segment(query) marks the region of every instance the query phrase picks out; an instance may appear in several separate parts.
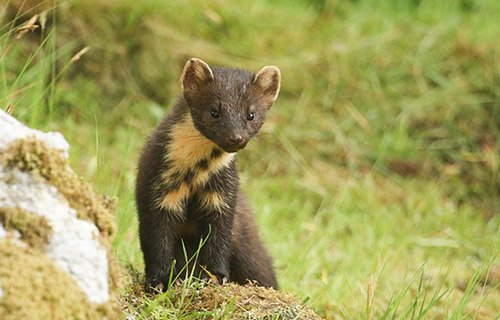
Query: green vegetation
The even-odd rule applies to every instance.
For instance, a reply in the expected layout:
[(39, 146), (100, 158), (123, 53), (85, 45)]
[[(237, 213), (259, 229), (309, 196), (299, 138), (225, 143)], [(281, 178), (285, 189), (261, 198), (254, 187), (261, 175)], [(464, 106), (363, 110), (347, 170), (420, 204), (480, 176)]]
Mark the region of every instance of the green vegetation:
[[(138, 271), (142, 268), (133, 195), (136, 160), (143, 142), (179, 93), (178, 77), (187, 58), (195, 55), (208, 62), (256, 70), (264, 65), (275, 64), (282, 70), (282, 91), (260, 136), (239, 155), (242, 184), (253, 204), (261, 230), (275, 261), (282, 289), (293, 292), (325, 318), (365, 319), (496, 318), (500, 309), (500, 267), (498, 261), (500, 238), (500, 41), (500, 2), (495, 0), (312, 1), (161, 1), (103, 0), (45, 2), (14, 0), (0, 6), (0, 108), (12, 107), (12, 114), (33, 127), (61, 131), (71, 145), (71, 165), (102, 192), (118, 198), (118, 230), (114, 245), (120, 261)], [(25, 22), (38, 13), (35, 31), (29, 31)], [(159, 306), (162, 301), (152, 300), (148, 306)]]

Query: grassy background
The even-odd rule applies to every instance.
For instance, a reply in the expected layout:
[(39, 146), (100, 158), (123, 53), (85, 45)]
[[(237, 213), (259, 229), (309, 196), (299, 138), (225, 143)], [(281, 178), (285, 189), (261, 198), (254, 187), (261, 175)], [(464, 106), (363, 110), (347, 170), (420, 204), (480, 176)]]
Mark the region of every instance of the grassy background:
[[(92, 182), (99, 191), (118, 197), (118, 235), (114, 244), (121, 263), (142, 269), (133, 192), (136, 161), (143, 141), (165, 113), (180, 90), (178, 78), (187, 57), (196, 56), (210, 63), (255, 70), (272, 63), (282, 69), (282, 91), (261, 133), (239, 156), (242, 184), (253, 204), (263, 237), (274, 257), (281, 288), (296, 293), (325, 318), (465, 318), (493, 319), (500, 311), (500, 268), (498, 261), (500, 238), (500, 66), (499, 62), (500, 4), (497, 0), (425, 1), (320, 1), (154, 1), (108, 0), (62, 1), (11, 0), (0, 3), (0, 108), (11, 106), (13, 115), (36, 128), (61, 131), (72, 146), (70, 159), (76, 171)], [(36, 29), (22, 35), (26, 21), (38, 13)]]

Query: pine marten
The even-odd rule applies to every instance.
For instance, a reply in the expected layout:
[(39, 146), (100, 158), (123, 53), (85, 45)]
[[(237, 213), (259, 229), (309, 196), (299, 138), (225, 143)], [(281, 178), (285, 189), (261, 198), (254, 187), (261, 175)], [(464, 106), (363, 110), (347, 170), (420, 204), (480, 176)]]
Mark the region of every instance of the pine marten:
[[(183, 270), (194, 268), (196, 274), (206, 279), (216, 278), (219, 283), (230, 281), (244, 284), (251, 280), (261, 286), (278, 288), (272, 261), (260, 239), (254, 219), (247, 200), (240, 188), (235, 156), (261, 128), (267, 113), (279, 94), (281, 74), (276, 66), (265, 66), (255, 74), (244, 70), (221, 67), (211, 67), (200, 59), (192, 58), (185, 65), (181, 79), (183, 92), (172, 109), (149, 138), (140, 156), (136, 186), (136, 199), (139, 218), (139, 236), (145, 264), (146, 288), (167, 288), (170, 274), (177, 275)], [(190, 258), (199, 249), (200, 241), (204, 241), (194, 264), (186, 263), (186, 256)]]

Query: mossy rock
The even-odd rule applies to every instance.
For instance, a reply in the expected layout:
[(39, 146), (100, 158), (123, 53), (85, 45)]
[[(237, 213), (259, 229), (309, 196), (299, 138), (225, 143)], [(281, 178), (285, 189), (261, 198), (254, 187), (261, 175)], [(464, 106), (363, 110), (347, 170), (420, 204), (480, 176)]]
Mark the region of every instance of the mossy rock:
[(114, 200), (95, 192), (91, 185), (74, 173), (68, 163), (68, 145), (59, 133), (44, 133), (28, 128), (0, 110), (0, 232), (0, 319), (114, 319), (119, 317), (120, 311), (117, 301), (118, 292), (126, 275), (118, 265), (111, 248), (111, 241), (116, 229), (114, 212), (115, 208)]
[(108, 197), (99, 194), (94, 191), (91, 185), (76, 175), (69, 165), (67, 159), (62, 151), (48, 146), (45, 142), (33, 137), (27, 137), (29, 138), (16, 140), (5, 149), (0, 156), (0, 163), (9, 168), (16, 168), (46, 181), (57, 188), (69, 202), (72, 208), (76, 209), (80, 219), (86, 219), (95, 223), (103, 236), (108, 237), (113, 236), (116, 230), (114, 219), (115, 201)]

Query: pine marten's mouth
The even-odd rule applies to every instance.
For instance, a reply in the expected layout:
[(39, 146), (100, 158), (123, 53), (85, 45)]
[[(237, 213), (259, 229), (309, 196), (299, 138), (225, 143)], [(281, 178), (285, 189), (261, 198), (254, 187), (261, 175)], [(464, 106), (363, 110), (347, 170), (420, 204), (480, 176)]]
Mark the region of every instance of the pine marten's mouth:
[(230, 153), (234, 153), (239, 151), (245, 147), (247, 143), (246, 140), (245, 142), (238, 144), (234, 144), (222, 146), (221, 147), (225, 152)]
[(234, 153), (239, 151), (244, 148), (244, 144), (243, 146), (230, 146), (222, 147), (223, 150), (228, 153)]

